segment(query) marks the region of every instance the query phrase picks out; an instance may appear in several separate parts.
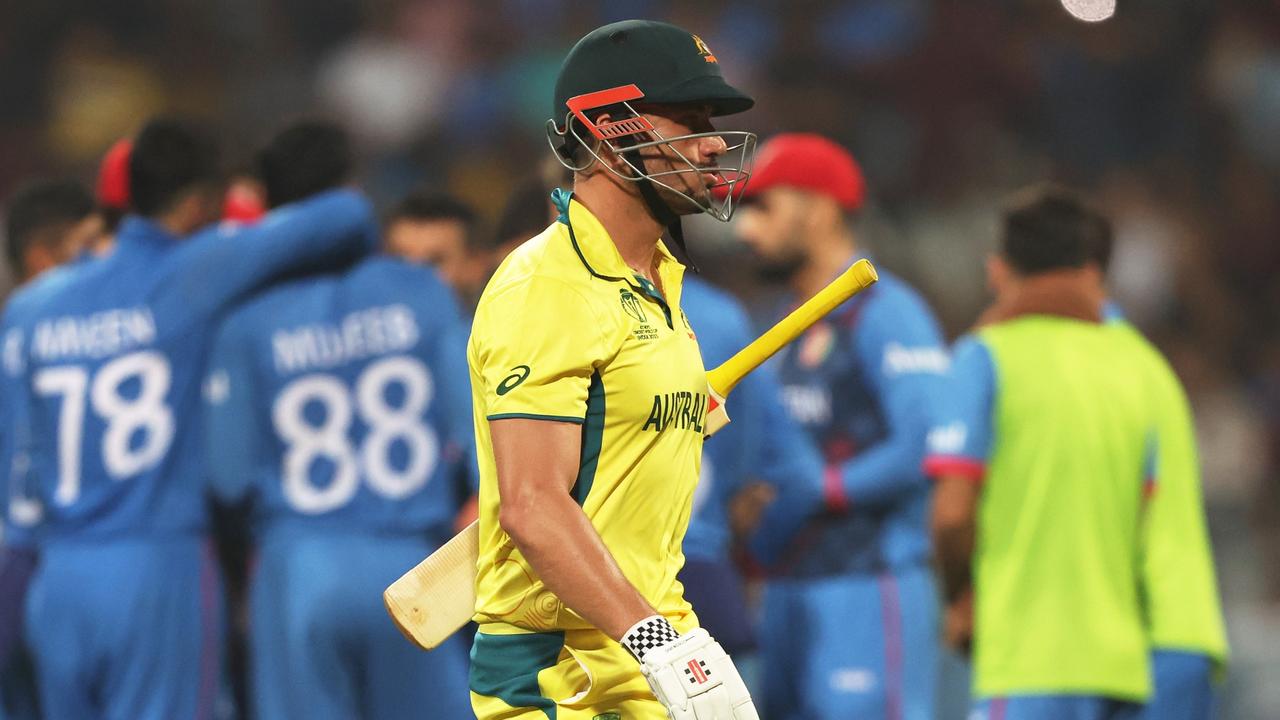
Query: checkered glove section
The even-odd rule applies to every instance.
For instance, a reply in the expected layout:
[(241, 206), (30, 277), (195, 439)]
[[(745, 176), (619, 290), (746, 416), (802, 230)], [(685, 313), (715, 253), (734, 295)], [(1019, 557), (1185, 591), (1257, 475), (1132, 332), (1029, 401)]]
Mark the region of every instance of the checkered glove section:
[(647, 650), (641, 661), (641, 669), (655, 696), (664, 705), (671, 720), (758, 720), (758, 715), (743, 681), (730, 658), (705, 630), (699, 628), (670, 642)]
[(637, 660), (643, 662), (646, 655), (649, 651), (674, 641), (680, 636), (665, 618), (659, 615), (654, 615), (640, 621), (623, 636), (621, 643)]

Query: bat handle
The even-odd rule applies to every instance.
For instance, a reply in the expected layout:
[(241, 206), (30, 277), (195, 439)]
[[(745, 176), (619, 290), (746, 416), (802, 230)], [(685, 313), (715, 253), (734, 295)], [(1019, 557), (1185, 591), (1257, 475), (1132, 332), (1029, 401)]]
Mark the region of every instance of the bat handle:
[(873, 265), (867, 259), (860, 259), (832, 282), (773, 326), (760, 337), (716, 368), (707, 373), (707, 380), (712, 389), (722, 398), (726, 397), (744, 377), (827, 314), (856, 294), (878, 281), (878, 275)]

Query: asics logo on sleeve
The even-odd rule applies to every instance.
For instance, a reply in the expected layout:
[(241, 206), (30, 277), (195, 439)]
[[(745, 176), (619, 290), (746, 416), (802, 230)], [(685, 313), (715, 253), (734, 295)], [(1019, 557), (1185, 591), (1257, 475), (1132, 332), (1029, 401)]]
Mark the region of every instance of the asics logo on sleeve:
[(528, 365), (518, 365), (510, 369), (512, 372), (501, 381), (496, 389), (497, 395), (502, 396), (519, 386), (528, 376), (531, 370)]

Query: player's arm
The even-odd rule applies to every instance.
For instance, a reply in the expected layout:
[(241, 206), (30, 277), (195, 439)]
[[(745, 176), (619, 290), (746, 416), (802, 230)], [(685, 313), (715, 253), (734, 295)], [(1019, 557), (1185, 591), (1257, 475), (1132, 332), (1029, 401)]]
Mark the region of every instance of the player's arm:
[(611, 638), (620, 641), (627, 630), (643, 619), (657, 613), (629, 582), (570, 492), (578, 473), (582, 431), (579, 425), (568, 422), (512, 418), (491, 421), (490, 428), (499, 484), (500, 505), (499, 522), (546, 586), (568, 606)]
[(967, 650), (972, 625), (972, 563), (976, 540), (978, 510), (986, 462), (990, 452), (992, 425), (992, 396), (994, 389), (994, 370), (988, 349), (977, 339), (969, 337), (958, 342), (953, 360), (928, 438), (928, 455), (925, 461), (926, 473), (934, 479), (936, 485), (931, 526), (935, 556), (946, 602), (945, 635), (948, 644), (961, 650)]
[(923, 482), (920, 471), (933, 404), (948, 364), (946, 350), (937, 327), (923, 302), (913, 297), (885, 295), (868, 299), (855, 339), (855, 347), (869, 385), (881, 409), (885, 425), (885, 435), (880, 441), (863, 449), (851, 460), (827, 467), (824, 488), (828, 507), (840, 509), (851, 505), (872, 506), (891, 504), (907, 493), (920, 489)]
[(189, 239), (180, 249), (182, 271), (175, 276), (178, 291), (186, 295), (188, 310), (210, 314), (217, 313), (236, 300), (291, 274), (321, 271), (345, 266), (372, 251), (378, 240), (375, 217), (370, 203), (358, 192), (343, 189), (328, 191), (274, 210), (258, 223), (250, 226), (223, 225), (204, 231)]
[(31, 545), (31, 532), (43, 517), (43, 506), (37, 493), (29, 459), (36, 440), (30, 433), (33, 399), (28, 382), (30, 327), (15, 319), (11, 300), (0, 331), (0, 490), (0, 522), (4, 523), (3, 544), (14, 547)]
[(437, 338), (431, 358), (431, 365), (442, 411), (444, 439), (451, 468), (449, 479), (454, 489), (458, 512), (454, 522), (459, 531), (476, 519), (478, 511), (477, 497), (479, 482), (474, 436), (474, 420), (466, 355), (469, 324), (460, 314), (450, 289), (437, 280), (429, 293), (423, 289), (423, 309), (419, 317), (433, 317), (438, 323), (432, 335)]
[(40, 505), (28, 495), (25, 459), (20, 459), (26, 451), (28, 431), (27, 396), (24, 390), (24, 330), (6, 313), (3, 327), (0, 331), (0, 668), (7, 667), (11, 654), (21, 640), (26, 593), (38, 561), (38, 554), (30, 534), (39, 517)]
[(270, 400), (256, 389), (253, 368), (253, 333), (250, 327), (251, 318), (242, 310), (228, 317), (219, 330), (209, 361), (204, 387), (205, 412), (204, 465), (212, 494), (220, 504), (233, 505), (247, 501), (256, 472), (255, 462), (272, 455), (267, 446), (275, 436), (258, 407)]

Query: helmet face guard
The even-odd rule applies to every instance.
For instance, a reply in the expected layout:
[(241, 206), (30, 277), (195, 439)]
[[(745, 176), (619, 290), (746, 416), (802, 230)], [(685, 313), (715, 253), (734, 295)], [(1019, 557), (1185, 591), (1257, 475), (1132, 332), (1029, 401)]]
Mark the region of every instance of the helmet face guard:
[[(645, 97), (636, 85), (627, 85), (570, 98), (561, 130), (554, 119), (547, 121), (547, 136), (559, 162), (572, 172), (581, 172), (597, 161), (618, 177), (633, 182), (647, 181), (662, 187), (687, 201), (693, 209), (723, 221), (729, 220), (750, 176), (757, 143), (756, 134), (744, 131), (717, 131), (685, 134), (669, 138), (663, 138), (649, 121), (630, 104)], [(705, 137), (721, 137), (728, 146), (715, 166), (698, 167), (670, 143)], [(646, 170), (639, 153), (648, 148), (664, 148), (671, 151), (662, 156), (676, 165), (674, 169), (651, 173)], [(669, 178), (690, 173), (705, 189), (704, 198), (697, 198), (671, 184)], [(630, 115), (597, 124), (588, 117), (588, 111), (617, 105)], [(625, 174), (611, 167), (599, 154), (595, 141), (606, 144), (631, 170), (631, 174)], [(580, 166), (574, 164), (567, 150), (576, 141), (592, 155), (592, 160)], [(714, 173), (723, 179), (706, 185), (703, 179), (705, 173)], [(574, 119), (589, 131), (591, 138), (585, 138), (579, 134)]]

